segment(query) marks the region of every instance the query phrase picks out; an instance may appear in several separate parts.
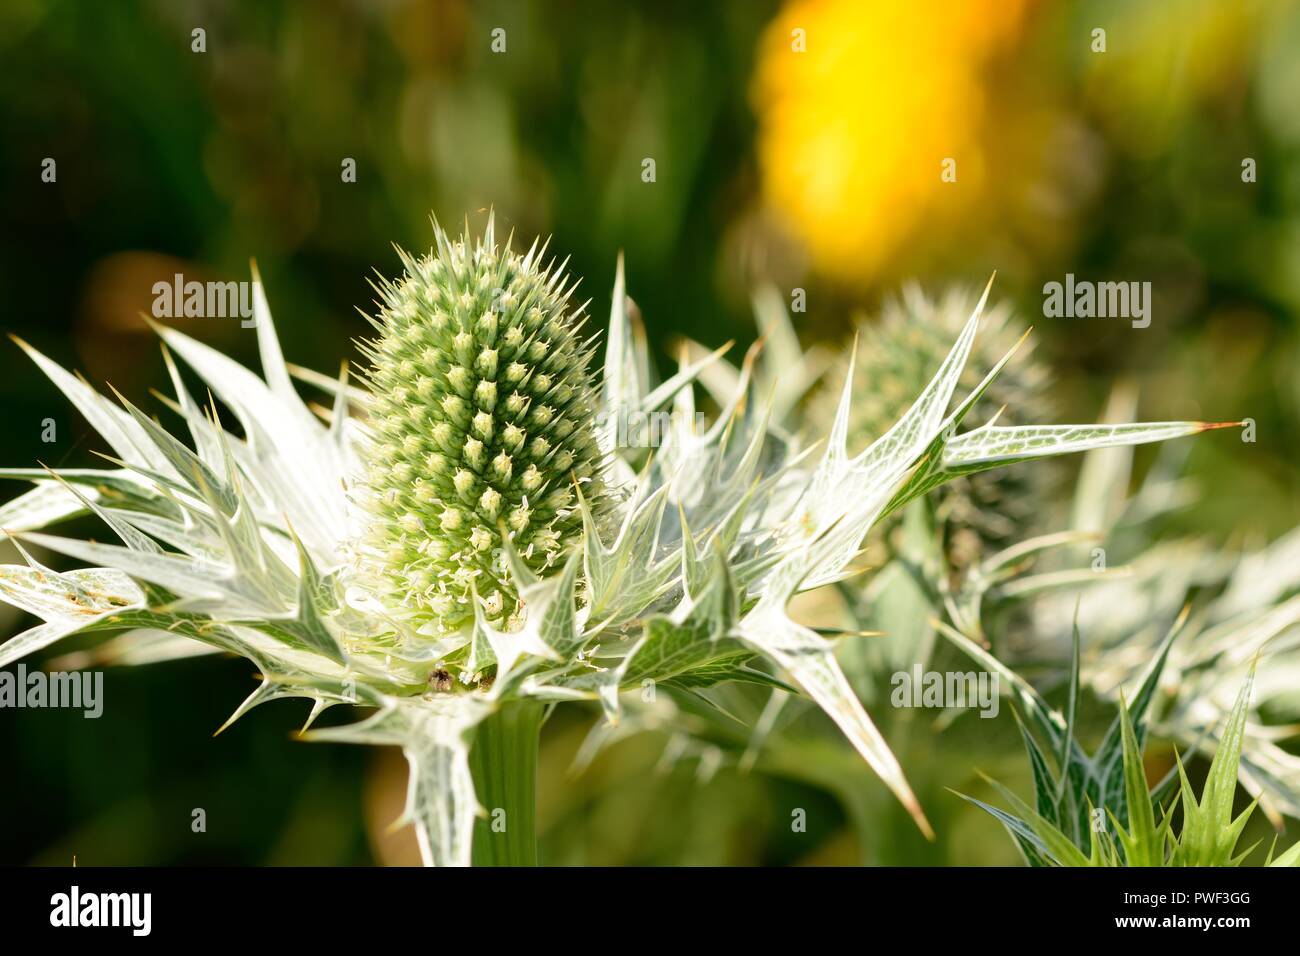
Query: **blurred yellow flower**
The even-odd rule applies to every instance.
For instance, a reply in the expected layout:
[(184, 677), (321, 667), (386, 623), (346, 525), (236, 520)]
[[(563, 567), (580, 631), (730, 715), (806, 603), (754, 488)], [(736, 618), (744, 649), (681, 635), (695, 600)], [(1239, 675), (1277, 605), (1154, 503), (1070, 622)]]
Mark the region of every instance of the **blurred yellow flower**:
[(753, 92), (760, 125), (759, 150), (766, 199), (806, 243), (817, 265), (829, 275), (855, 282), (867, 281), (904, 240), (937, 212), (939, 198), (958, 206), (979, 195), (986, 172), (979, 136), (985, 111), (982, 71), (991, 56), (1015, 40), (1031, 0), (928, 0), (924, 3), (902, 3), (895, 0), (796, 0), (785, 7), (761, 40)]

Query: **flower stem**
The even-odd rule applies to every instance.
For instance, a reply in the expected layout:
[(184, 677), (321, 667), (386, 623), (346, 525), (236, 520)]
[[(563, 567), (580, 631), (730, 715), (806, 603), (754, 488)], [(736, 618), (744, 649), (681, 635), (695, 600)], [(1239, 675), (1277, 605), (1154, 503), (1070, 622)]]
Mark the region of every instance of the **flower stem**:
[(538, 746), (544, 706), (538, 701), (524, 700), (507, 703), (479, 724), (470, 754), (470, 765), (479, 802), (487, 809), (487, 819), (476, 820), (472, 848), (472, 861), (474, 866), (537, 866), (537, 852), (535, 825)]

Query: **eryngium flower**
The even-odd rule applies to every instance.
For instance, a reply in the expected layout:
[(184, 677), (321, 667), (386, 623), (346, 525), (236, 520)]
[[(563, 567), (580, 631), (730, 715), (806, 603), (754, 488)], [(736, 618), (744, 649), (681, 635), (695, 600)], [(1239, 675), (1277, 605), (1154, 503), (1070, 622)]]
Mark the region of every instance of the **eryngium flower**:
[(584, 306), (569, 308), (575, 286), (553, 262), (543, 268), (537, 243), (523, 256), (497, 246), (490, 228), (483, 240), (451, 239), (435, 222), (436, 248), (419, 260), (403, 253), (404, 274), (397, 282), (380, 282), (381, 312), (372, 321), (381, 335), (362, 347), (373, 364), (367, 375), (373, 390), (363, 501), (373, 518), (366, 542), (367, 561), (395, 604), (432, 618), (440, 630), (454, 630), (473, 618), (475, 597), (480, 598), (487, 619), (497, 625), (518, 615), (519, 597), (502, 560), (502, 535), (507, 535), (530, 568), (540, 571), (554, 564), (581, 530), (581, 517), (575, 509), (577, 489), (595, 509), (604, 501), (596, 427), (596, 401), (589, 366), (595, 343), (580, 338)]
[[(880, 437), (903, 414), (943, 360), (969, 314), (974, 296), (952, 289), (936, 300), (927, 296), (916, 286), (907, 286), (901, 299), (887, 301), (877, 322), (857, 322), (856, 370), (848, 433), (850, 449), (861, 449)], [(954, 479), (934, 493), (938, 517), (948, 525), (947, 552), (954, 565), (964, 566), (1024, 535), (1036, 508), (1040, 508), (1045, 479), (1043, 470), (1013, 466)], [(994, 419), (1004, 426), (1027, 425), (1046, 400), (1047, 368), (1022, 349), (989, 386), (969, 413), (971, 422), (979, 425)], [(962, 372), (958, 387), (971, 392), (979, 385), (985, 369), (993, 367), (1023, 336), (1027, 328), (1002, 304), (986, 312), (982, 331), (973, 348), (973, 360)], [(815, 417), (826, 426), (840, 398), (843, 371), (827, 376), (828, 385), (818, 401), (821, 414)]]
[[(257, 275), (252, 299), (262, 377), (177, 331), (159, 327), (177, 399), (171, 404), (188, 428), (193, 448), (124, 398), (121, 408), (28, 346), (31, 355), (115, 452), (111, 469), (0, 468), (0, 474), (35, 486), (0, 508), (0, 529), (13, 539), (25, 562), (0, 566), (0, 601), (41, 617), (41, 623), (0, 644), (0, 668), (71, 635), (118, 632), (93, 649), (94, 660), (140, 662), (200, 653), (238, 653), (265, 679), (234, 712), (228, 724), (263, 702), (293, 697), (312, 701), (309, 726), (328, 706), (357, 705), (372, 711), (361, 721), (310, 731), (312, 739), (401, 747), (412, 770), (403, 820), (415, 823), (423, 857), (434, 865), (535, 860), (532, 819), (540, 712), (553, 701), (599, 703), (608, 727), (620, 723), (625, 692), (643, 693), (648, 685), (695, 700), (704, 690), (735, 681), (805, 691), (830, 717), (926, 833), (931, 831), (897, 760), (858, 699), (835, 656), (835, 643), (789, 617), (787, 607), (797, 594), (843, 579), (876, 521), (959, 475), (995, 469), (1010, 461), (1187, 436), (1224, 425), (1174, 421), (1148, 424), (985, 426), (957, 432), (979, 394), (949, 409), (977, 334), (983, 301), (905, 415), (875, 445), (850, 456), (845, 442), (852, 394), (846, 389), (820, 459), (804, 453), (784, 429), (772, 428), (771, 404), (753, 396), (750, 369), (743, 370), (721, 415), (702, 436), (675, 415), (650, 465), (637, 470), (612, 445), (606, 460), (617, 503), (605, 534), (585, 491), (570, 555), (547, 575), (526, 564), (546, 564), (546, 551), (523, 558), (511, 538), (527, 547), (541, 525), (531, 498), (523, 531), (508, 528), (512, 505), (502, 500), (501, 538), (521, 625), (507, 633), (476, 618), (471, 626), (428, 638), (455, 618), (436, 616), (402, 589), (411, 572), (389, 563), (383, 549), (357, 562), (354, 546), (420, 480), (442, 487), (417, 458), (391, 457), (391, 477), (375, 475), (367, 494), (396, 497), (367, 516), (350, 492), (363, 457), (382, 463), (383, 445), (431, 439), (432, 424), (391, 427), (403, 386), (410, 407), (447, 421), (445, 406), (419, 390), (439, 388), (469, 404), (457, 389), (442, 385), (486, 351), (498, 351), (497, 387), (509, 362), (527, 355), (534, 388), (562, 368), (571, 386), (587, 381), (581, 356), (591, 346), (553, 312), (565, 295), (549, 269), (508, 307), (511, 324), (496, 310), (495, 343), (467, 350), (453, 321), (479, 334), (480, 276), (520, 278), (520, 290), (535, 276), (532, 258), (496, 253), (490, 226), (481, 252), (439, 237), (438, 273), (432, 263), (408, 263), (407, 284), (418, 296), (390, 296), (400, 313), (372, 349), (380, 395), (298, 369), (298, 375), (335, 396), (333, 410), (314, 415), (292, 382)], [(598, 405), (602, 416), (694, 409), (691, 382), (705, 366), (697, 363), (656, 379), (645, 338), (634, 334), (621, 268), (616, 279)], [(237, 417), (242, 435), (230, 433), (192, 398), (173, 359), (177, 355)], [(121, 545), (49, 534), (42, 531), (65, 518), (94, 513), (122, 541)], [(500, 356), (509, 328), (530, 322), (523, 295), (553, 306), (508, 359)], [(404, 593), (415, 622), (374, 600), (368, 577)], [(30, 545), (90, 564), (61, 574), (32, 558)], [(550, 458), (543, 497), (578, 472), (577, 452), (564, 475)], [(478, 807), (500, 808), (509, 814), (509, 830), (479, 824)], [(481, 575), (448, 555), (432, 568), (468, 569), (471, 610)], [(493, 669), (474, 692), (457, 692), (455, 680)], [(414, 561), (428, 557), (416, 533), (403, 532)], [(408, 508), (424, 521), (432, 510), (415, 495)], [(439, 308), (448, 317), (440, 334), (427, 332)], [(381, 540), (403, 544), (403, 536), (381, 526)], [(438, 526), (427, 540), (461, 540)], [(540, 431), (570, 414), (573, 398)], [(532, 342), (548, 341), (545, 353), (532, 358)], [(569, 521), (556, 505), (552, 530)], [(597, 460), (588, 448), (594, 498)]]

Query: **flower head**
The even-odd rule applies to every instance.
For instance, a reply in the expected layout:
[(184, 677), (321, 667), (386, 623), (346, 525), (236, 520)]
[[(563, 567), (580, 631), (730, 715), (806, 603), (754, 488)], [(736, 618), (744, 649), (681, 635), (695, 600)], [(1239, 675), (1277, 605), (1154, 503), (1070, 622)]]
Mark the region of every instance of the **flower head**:
[(491, 227), (483, 240), (452, 239), (436, 225), (436, 249), (418, 260), (404, 254), (405, 274), (397, 281), (380, 284), (379, 337), (367, 344), (373, 400), (365, 471), (365, 505), (372, 518), (367, 544), (371, 562), (395, 604), (432, 617), (442, 631), (458, 628), (474, 617), (473, 596), (482, 598), (491, 620), (507, 619), (518, 611), (519, 598), (502, 561), (502, 534), (534, 571), (551, 566), (581, 530), (575, 485), (594, 508), (604, 500), (596, 432), (596, 398), (589, 366), (594, 342), (580, 337), (584, 308), (569, 306), (574, 284), (553, 263), (543, 268), (537, 243), (525, 256), (496, 245)]
[[(901, 299), (887, 301), (877, 322), (857, 321), (856, 369), (848, 427), (849, 448), (857, 450), (880, 438), (901, 417), (942, 362), (970, 312), (971, 296), (956, 288), (934, 300), (915, 286), (908, 286)], [(966, 566), (988, 550), (1006, 546), (1026, 529), (1041, 498), (1046, 473), (1040, 468), (1009, 467), (954, 479), (936, 491), (937, 515), (951, 526), (947, 538), (948, 556), (956, 566)], [(1046, 403), (1048, 373), (1044, 365), (1023, 349), (988, 386), (970, 412), (971, 423), (978, 425), (994, 419), (1003, 426), (1028, 425), (1032, 411)], [(973, 345), (972, 362), (963, 370), (958, 385), (969, 393), (979, 386), (985, 372), (1017, 345), (1027, 328), (1002, 304), (986, 312), (983, 332)], [(841, 396), (839, 385), (847, 369), (847, 358), (838, 374), (827, 375), (828, 385), (814, 401), (816, 424), (827, 428)]]

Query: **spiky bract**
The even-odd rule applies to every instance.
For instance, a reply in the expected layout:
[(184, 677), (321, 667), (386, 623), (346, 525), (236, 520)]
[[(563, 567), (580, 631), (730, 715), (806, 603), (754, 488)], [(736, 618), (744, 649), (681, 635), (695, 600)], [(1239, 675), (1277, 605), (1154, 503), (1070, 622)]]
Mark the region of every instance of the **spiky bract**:
[[(908, 286), (900, 300), (888, 300), (877, 322), (859, 321), (853, 395), (849, 424), (849, 448), (859, 450), (881, 436), (898, 420), (937, 370), (969, 315), (976, 297), (961, 290), (950, 290), (938, 299), (930, 298), (916, 286)], [(967, 565), (989, 549), (1004, 546), (1023, 533), (1042, 490), (1042, 471), (1009, 467), (956, 479), (936, 492), (938, 515), (949, 527), (946, 549), (957, 566)], [(983, 424), (996, 416), (1000, 425), (1026, 425), (1041, 411), (1047, 375), (1044, 367), (1022, 352), (1006, 366), (972, 409), (968, 421), (971, 426)], [(1003, 304), (986, 311), (971, 357), (958, 382), (958, 390), (968, 392), (976, 388), (987, 371), (999, 362), (1025, 332)], [(826, 375), (827, 390), (817, 403), (823, 413), (816, 418), (827, 420), (833, 415), (844, 373)]]
[(452, 239), (436, 223), (436, 248), (420, 259), (403, 254), (404, 274), (398, 281), (378, 284), (383, 306), (375, 323), (381, 334), (364, 348), (373, 364), (367, 375), (373, 391), (364, 501), (373, 518), (366, 551), (396, 606), (431, 617), (439, 631), (453, 630), (472, 620), (474, 594), (480, 598), (488, 621), (507, 624), (519, 609), (518, 595), (501, 559), (504, 533), (528, 565), (538, 571), (554, 563), (582, 530), (574, 483), (597, 509), (604, 499), (595, 418), (597, 406), (589, 363), (595, 344), (580, 337), (584, 307), (569, 307), (574, 284), (553, 263), (543, 268), (537, 244), (523, 257), (495, 243), (491, 225), (482, 240)]

